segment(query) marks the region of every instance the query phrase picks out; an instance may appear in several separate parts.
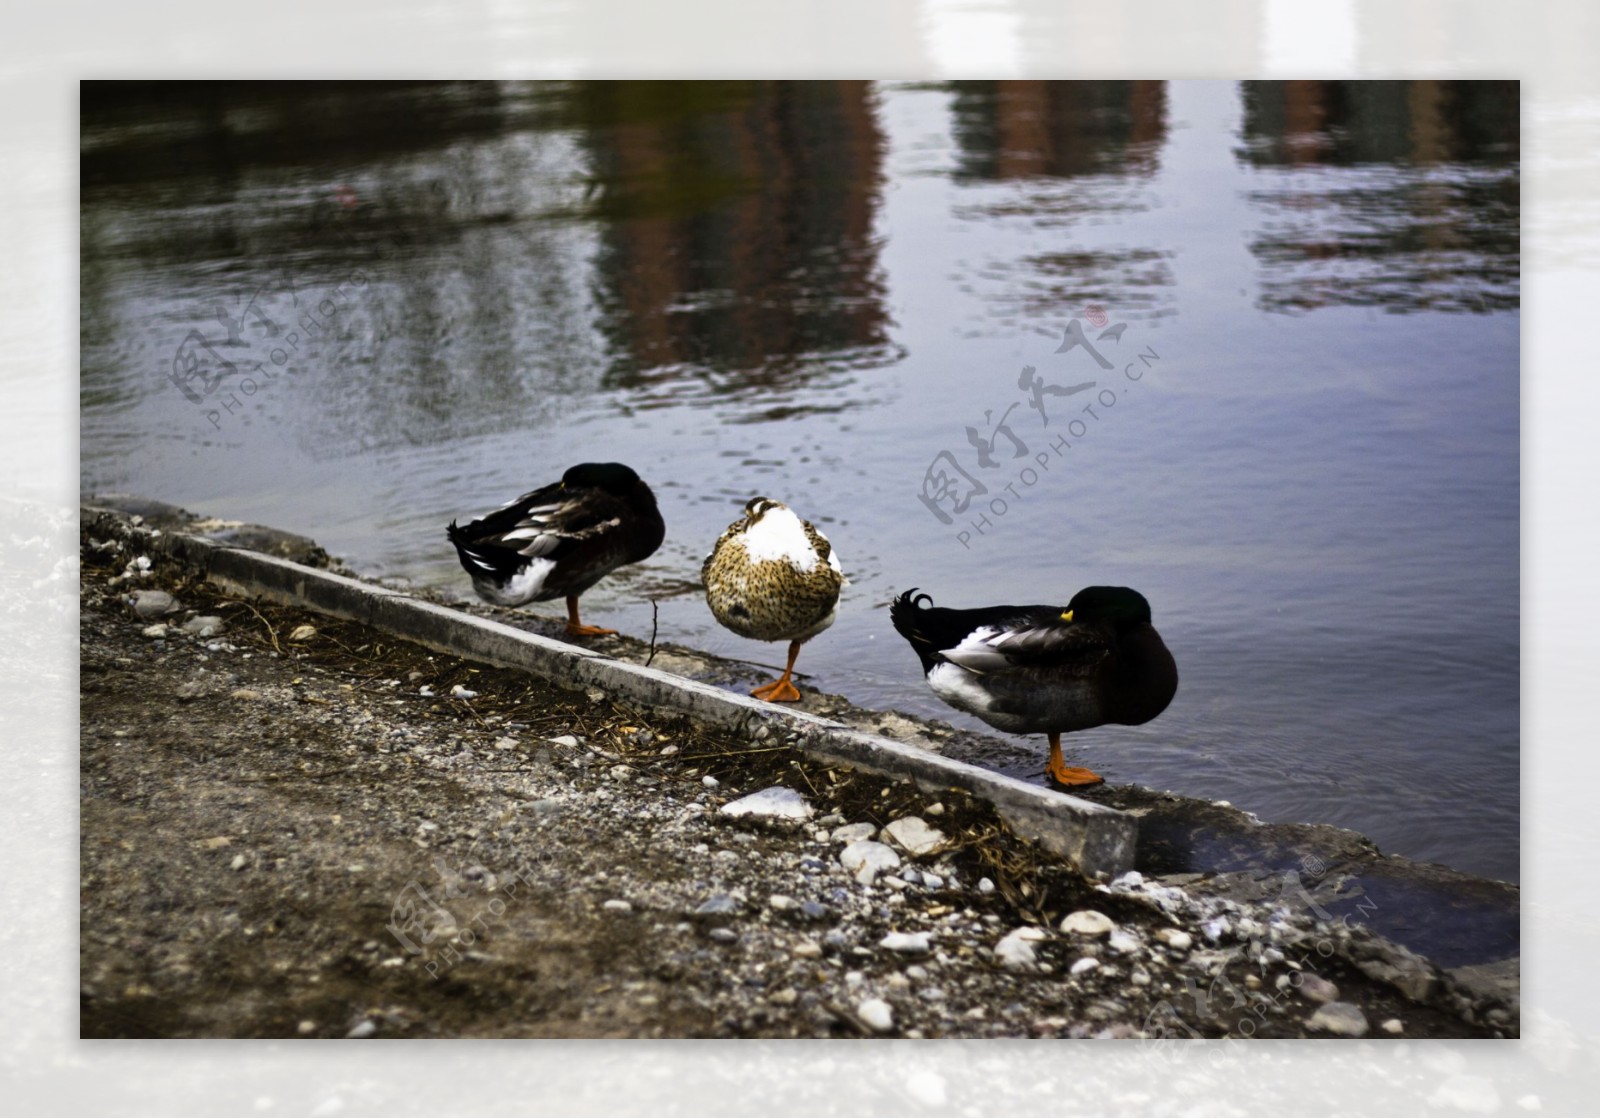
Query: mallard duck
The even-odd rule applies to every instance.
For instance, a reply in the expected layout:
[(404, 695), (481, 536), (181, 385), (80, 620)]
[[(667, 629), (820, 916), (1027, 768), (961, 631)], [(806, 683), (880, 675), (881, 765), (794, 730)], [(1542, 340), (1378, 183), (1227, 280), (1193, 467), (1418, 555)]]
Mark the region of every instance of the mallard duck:
[(741, 636), (764, 641), (789, 640), (788, 661), (780, 679), (752, 690), (753, 697), (775, 702), (796, 702), (801, 696), (790, 680), (801, 644), (828, 628), (834, 622), (841, 588), (847, 584), (837, 555), (825, 535), (782, 503), (759, 496), (746, 504), (744, 516), (727, 527), (701, 568), (708, 604), (719, 623)]
[(1064, 609), (1052, 606), (999, 606), (963, 610), (932, 607), (930, 597), (913, 589), (897, 597), (891, 605), (891, 623), (916, 651), (933, 691), (949, 705), (974, 715), (1000, 730), (1022, 734), (1047, 733), (1051, 747), (1046, 773), (1061, 786), (1093, 785), (1104, 780), (1088, 769), (1064, 765), (1060, 742), (1061, 734), (1111, 723), (1139, 725), (1164, 712), (1176, 692), (1178, 678), (1174, 659), (1152, 624), (1148, 600), (1130, 588), (1095, 586), (1080, 590)]
[(619, 463), (583, 463), (567, 469), (560, 482), (544, 486), (461, 528), (452, 520), (447, 532), (480, 598), (497, 605), (514, 606), (565, 596), (568, 613), (566, 632), (574, 636), (608, 635), (617, 631), (582, 624), (579, 613), (578, 597), (614, 569), (652, 556), (664, 539), (664, 523), (651, 490), (632, 469)]

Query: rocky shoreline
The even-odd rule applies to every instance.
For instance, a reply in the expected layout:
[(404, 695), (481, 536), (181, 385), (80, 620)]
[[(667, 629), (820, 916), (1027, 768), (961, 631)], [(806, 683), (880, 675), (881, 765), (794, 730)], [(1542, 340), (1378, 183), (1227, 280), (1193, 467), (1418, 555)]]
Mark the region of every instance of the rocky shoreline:
[[(1139, 871), (1091, 881), (1009, 830), (984, 801), (800, 757), (780, 736), (739, 736), (589, 689), (577, 691), (430, 651), (350, 621), (232, 598), (154, 548), (153, 532), (206, 531), (301, 562), (327, 563), (311, 542), (123, 501), (121, 514), (85, 512), (82, 524), (82, 1032), (84, 1036), (1043, 1037), (1518, 1036), (1514, 888), (1383, 856), (1354, 833), (1308, 825), (1263, 825), (1232, 808), (1123, 785), (1096, 795), (1140, 817)], [(964, 747), (955, 728), (808, 694), (807, 708), (951, 755)], [(681, 648), (621, 642), (605, 651), (703, 680), (732, 683), (745, 669)], [(1431, 921), (1415, 899), (1436, 895), (1449, 904)], [(1426, 954), (1398, 945), (1385, 920)]]

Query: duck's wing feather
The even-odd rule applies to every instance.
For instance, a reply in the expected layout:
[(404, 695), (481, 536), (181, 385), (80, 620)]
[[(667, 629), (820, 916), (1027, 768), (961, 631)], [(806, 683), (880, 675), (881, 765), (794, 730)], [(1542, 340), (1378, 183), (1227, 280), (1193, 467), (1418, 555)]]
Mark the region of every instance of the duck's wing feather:
[(529, 558), (561, 559), (585, 545), (598, 542), (621, 527), (628, 507), (622, 499), (598, 489), (574, 489), (550, 486), (522, 496), (501, 509), (467, 526), (462, 532), (474, 545), (505, 549)]
[(1071, 671), (1091, 672), (1113, 654), (1109, 637), (1098, 627), (1079, 624), (1040, 623), (1031, 619), (1008, 623), (978, 625), (953, 646), (939, 650), (942, 658), (975, 672), (988, 673), (1019, 667), (1065, 669)]

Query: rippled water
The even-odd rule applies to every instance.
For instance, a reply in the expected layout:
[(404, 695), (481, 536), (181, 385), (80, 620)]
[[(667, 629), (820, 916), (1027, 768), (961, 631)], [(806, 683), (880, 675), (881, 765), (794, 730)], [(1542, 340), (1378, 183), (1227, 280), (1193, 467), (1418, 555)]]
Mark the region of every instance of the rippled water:
[[(892, 593), (917, 585), (948, 606), (1064, 600), (1091, 582), (1141, 588), (1181, 669), (1179, 696), (1154, 724), (1072, 735), (1077, 757), (1109, 777), (1227, 799), (1266, 818), (1327, 821), (1361, 829), (1386, 849), (1513, 880), (1519, 877), (1519, 152), (1515, 83), (1012, 83), (883, 86), (852, 83), (86, 87), (82, 103), (82, 487), (125, 490), (310, 534), (360, 570), (468, 590), (442, 530), (588, 460), (624, 459), (652, 482), (668, 522), (668, 542), (651, 561), (585, 596), (585, 618), (647, 634), (656, 597), (663, 637), (760, 661), (782, 653), (719, 630), (695, 587), (701, 556), (751, 495), (783, 498), (830, 533), (852, 581), (835, 627), (808, 645), (799, 664), (820, 688), (977, 727), (933, 698), (886, 615)], [(1087, 344), (1060, 350), (1074, 320)]]

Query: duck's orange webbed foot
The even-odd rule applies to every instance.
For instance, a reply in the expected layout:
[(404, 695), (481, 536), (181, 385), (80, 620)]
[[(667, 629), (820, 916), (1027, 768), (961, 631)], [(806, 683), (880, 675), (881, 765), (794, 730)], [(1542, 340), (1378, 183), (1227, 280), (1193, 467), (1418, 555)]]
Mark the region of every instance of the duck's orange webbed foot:
[(565, 631), (568, 636), (596, 636), (615, 635), (618, 631), (583, 624), (580, 619), (578, 605), (578, 600), (576, 596), (567, 597), (568, 617)]
[(798, 640), (790, 643), (786, 666), (780, 678), (775, 681), (752, 690), (750, 694), (756, 698), (772, 702), (798, 702), (802, 697), (791, 681), (792, 672), (801, 644)]
[(570, 636), (595, 636), (614, 635), (619, 631), (579, 623), (575, 624), (569, 620), (565, 628), (566, 634)]
[(770, 702), (797, 702), (802, 698), (799, 692), (786, 675), (778, 680), (754, 689), (750, 693), (753, 697)]
[(1105, 779), (1091, 770), (1080, 767), (1062, 766), (1047, 768), (1047, 774), (1052, 784), (1064, 788), (1084, 787), (1102, 783)]
[(1065, 764), (1061, 751), (1060, 733), (1051, 733), (1049, 737), (1050, 745), (1050, 753), (1046, 769), (1047, 779), (1054, 786), (1060, 788), (1080, 788), (1102, 783), (1105, 779), (1087, 768), (1069, 766)]

